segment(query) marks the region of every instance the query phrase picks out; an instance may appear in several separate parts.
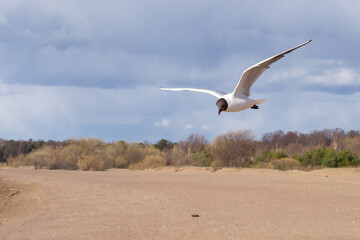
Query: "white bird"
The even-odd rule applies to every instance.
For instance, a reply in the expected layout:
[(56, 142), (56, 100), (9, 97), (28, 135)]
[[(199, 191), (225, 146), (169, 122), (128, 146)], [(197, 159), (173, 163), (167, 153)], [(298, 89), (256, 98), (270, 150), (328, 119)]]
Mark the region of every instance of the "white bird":
[(233, 92), (227, 94), (223, 92), (215, 90), (208, 89), (188, 88), (160, 88), (161, 90), (176, 91), (189, 91), (200, 92), (210, 94), (218, 98), (216, 104), (218, 108), (218, 116), (222, 111), (229, 112), (236, 112), (244, 110), (248, 108), (257, 109), (259, 108), (257, 104), (260, 104), (266, 101), (268, 99), (256, 100), (249, 98), (250, 94), (250, 89), (253, 84), (264, 71), (269, 68), (271, 64), (277, 61), (292, 51), (305, 45), (313, 40), (310, 40), (293, 48), (257, 63), (244, 71), (236, 87)]

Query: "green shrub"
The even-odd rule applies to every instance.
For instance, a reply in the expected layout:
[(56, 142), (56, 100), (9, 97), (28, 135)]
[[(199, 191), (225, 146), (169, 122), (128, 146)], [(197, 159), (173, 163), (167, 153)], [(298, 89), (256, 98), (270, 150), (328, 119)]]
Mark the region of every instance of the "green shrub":
[(280, 150), (274, 151), (264, 150), (261, 156), (257, 157), (256, 162), (270, 162), (271, 160), (278, 159), (287, 158), (288, 156), (288, 155)]
[(300, 161), (303, 166), (312, 166), (310, 167), (316, 166), (320, 166), (323, 158), (324, 158), (326, 152), (326, 148), (324, 146), (323, 148), (313, 149), (312, 149), (304, 154), (303, 156), (299, 156), (295, 158)]
[(278, 151), (273, 151), (272, 154), (272, 159), (278, 159), (287, 158), (288, 156), (288, 155), (280, 150), (276, 150)]
[(159, 140), (155, 145), (154, 143), (154, 147), (160, 150), (161, 151), (173, 148), (174, 144), (170, 141), (163, 139)]
[(348, 150), (343, 150), (339, 152), (341, 162), (340, 160), (338, 164), (339, 167), (352, 166), (358, 166), (360, 165), (360, 161), (358, 156), (355, 154), (354, 154)]
[(203, 149), (199, 152), (191, 153), (190, 156), (191, 162), (192, 160), (192, 165), (197, 166), (206, 167), (210, 167), (212, 162), (211, 156), (209, 152)]
[(272, 156), (271, 151), (267, 150), (266, 150), (264, 151), (263, 151), (261, 156), (259, 156), (256, 158), (256, 162), (270, 162), (272, 160)]
[(273, 168), (279, 170), (283, 170), (283, 171), (287, 170), (298, 169), (300, 168), (300, 163), (296, 159), (290, 158), (282, 158), (280, 159), (273, 159), (269, 164), (267, 167), (269, 168)]
[(323, 148), (313, 149), (307, 152), (302, 156), (297, 157), (303, 166), (309, 166), (313, 167), (315, 166), (330, 167), (337, 168), (335, 167), (357, 166), (360, 164), (358, 156), (354, 154), (347, 150), (343, 150), (337, 153), (334, 149), (325, 148), (327, 147), (321, 147)]

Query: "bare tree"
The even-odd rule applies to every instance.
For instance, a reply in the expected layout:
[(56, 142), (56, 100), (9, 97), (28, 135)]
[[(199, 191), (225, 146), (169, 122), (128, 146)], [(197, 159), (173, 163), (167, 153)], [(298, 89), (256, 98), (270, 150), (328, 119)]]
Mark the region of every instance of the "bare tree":
[(265, 133), (262, 138), (262, 141), (266, 148), (272, 150), (272, 149), (279, 150), (277, 149), (281, 148), (281, 140), (283, 137), (284, 136), (284, 132), (282, 130), (278, 130), (272, 133)]
[(345, 138), (343, 142), (344, 148), (349, 150), (353, 153), (358, 155), (360, 158), (360, 136), (355, 136), (357, 137), (349, 137)]
[(341, 139), (345, 137), (345, 131), (343, 129), (337, 128), (332, 130), (331, 129), (332, 141), (332, 145), (333, 149), (337, 151), (340, 150), (339, 143)]
[(358, 130), (351, 130), (346, 133), (346, 137), (353, 138), (360, 136), (360, 131)]
[(315, 147), (328, 146), (330, 146), (332, 138), (331, 135), (331, 131), (328, 129), (324, 129), (321, 131), (315, 130), (311, 132), (308, 135), (308, 144), (310, 144)]
[(217, 166), (232, 167), (241, 167), (248, 166), (251, 160), (255, 153), (256, 149), (256, 144), (253, 134), (247, 130), (242, 130), (244, 131), (229, 132), (223, 135), (216, 137), (211, 146), (212, 151), (213, 159), (216, 162)]
[(281, 137), (280, 142), (282, 147), (286, 146), (290, 144), (297, 144), (298, 140), (298, 133), (296, 132), (288, 131), (286, 134)]
[(207, 145), (208, 142), (204, 136), (205, 135), (195, 134), (191, 134), (187, 139), (185, 142), (186, 145), (188, 149), (188, 153), (198, 152)]

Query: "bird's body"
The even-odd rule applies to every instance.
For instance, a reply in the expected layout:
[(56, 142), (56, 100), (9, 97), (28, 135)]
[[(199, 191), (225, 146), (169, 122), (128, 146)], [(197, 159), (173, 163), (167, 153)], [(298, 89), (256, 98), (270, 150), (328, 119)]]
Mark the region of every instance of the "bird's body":
[(309, 40), (309, 41), (299, 45), (291, 49), (286, 51), (264, 60), (252, 66), (244, 71), (236, 87), (232, 93), (227, 94), (223, 92), (215, 90), (208, 89), (186, 88), (160, 88), (161, 90), (176, 91), (189, 91), (200, 92), (210, 94), (218, 98), (217, 105), (219, 110), (218, 112), (219, 116), (222, 111), (229, 112), (236, 112), (244, 110), (249, 108), (258, 109), (258, 105), (266, 101), (268, 99), (256, 100), (249, 98), (250, 94), (250, 89), (253, 84), (257, 79), (266, 69), (270, 68), (270, 65), (283, 57), (288, 53), (311, 42), (313, 40)]
[(254, 106), (255, 105), (260, 104), (266, 101), (268, 99), (256, 100), (252, 99), (244, 95), (239, 97), (234, 97), (234, 95), (232, 94), (227, 94), (222, 97), (227, 101), (228, 105), (228, 108), (224, 111), (229, 112), (236, 112), (241, 111)]

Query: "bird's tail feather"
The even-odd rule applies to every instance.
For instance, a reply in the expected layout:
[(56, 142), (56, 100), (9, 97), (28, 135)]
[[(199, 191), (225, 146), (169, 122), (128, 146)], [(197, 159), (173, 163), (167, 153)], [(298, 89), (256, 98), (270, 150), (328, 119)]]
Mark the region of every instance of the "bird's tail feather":
[(263, 99), (259, 100), (256, 100), (255, 104), (260, 104), (268, 100), (269, 99)]

